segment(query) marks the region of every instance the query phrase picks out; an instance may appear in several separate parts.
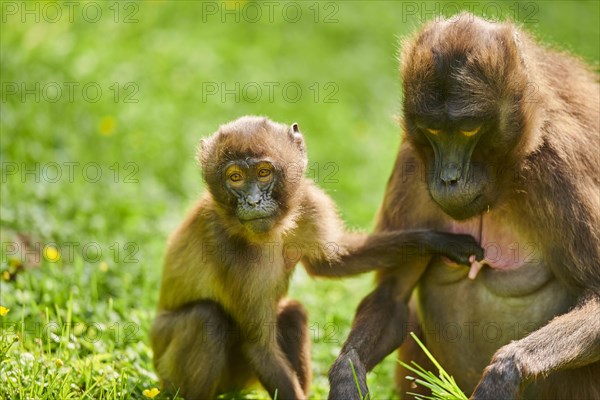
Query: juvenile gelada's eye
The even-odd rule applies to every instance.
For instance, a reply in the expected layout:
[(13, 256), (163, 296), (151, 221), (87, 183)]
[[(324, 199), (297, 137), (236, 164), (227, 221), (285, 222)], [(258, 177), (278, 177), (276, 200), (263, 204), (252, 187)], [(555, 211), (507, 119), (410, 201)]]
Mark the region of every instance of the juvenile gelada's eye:
[(465, 136), (469, 137), (473, 136), (478, 133), (481, 127), (476, 127), (476, 128), (469, 130), (460, 130), (460, 133)]
[(271, 170), (267, 168), (261, 168), (258, 172), (258, 176), (261, 177), (269, 177), (267, 176), (271, 175)]
[(230, 182), (240, 184), (244, 179), (244, 174), (240, 167), (236, 165), (234, 165), (227, 168), (226, 173), (227, 180)]
[(230, 175), (229, 178), (232, 182), (238, 182), (242, 180), (243, 178), (241, 174), (236, 172)]
[(427, 128), (427, 130), (430, 134), (434, 135), (438, 135), (441, 131), (439, 129)]
[(256, 172), (257, 176), (260, 180), (264, 182), (270, 179), (273, 173), (273, 167), (271, 163), (265, 161), (258, 163), (256, 166)]

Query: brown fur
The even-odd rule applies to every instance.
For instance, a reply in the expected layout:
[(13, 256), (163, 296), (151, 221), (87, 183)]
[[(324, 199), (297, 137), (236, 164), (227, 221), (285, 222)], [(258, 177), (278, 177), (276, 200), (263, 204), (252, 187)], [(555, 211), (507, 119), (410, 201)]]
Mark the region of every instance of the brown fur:
[[(272, 397), (277, 392), (277, 399), (307, 398), (311, 377), (307, 316), (301, 304), (285, 298), (291, 273), (297, 261), (301, 260), (310, 274), (334, 277), (356, 274), (393, 265), (398, 258), (412, 258), (427, 254), (444, 254), (456, 261), (465, 262), (471, 254), (483, 255), (471, 236), (444, 234), (428, 231), (388, 232), (368, 237), (363, 234), (346, 232), (331, 199), (303, 175), (306, 157), (303, 139), (295, 123), (291, 127), (275, 123), (263, 117), (243, 117), (221, 127), (213, 136), (201, 142), (199, 157), (208, 189), (170, 239), (164, 265), (158, 311), (151, 333), (155, 367), (166, 389), (176, 391), (190, 399), (210, 399), (220, 393), (245, 388), (257, 377)], [(267, 159), (274, 167), (275, 180), (270, 194), (277, 205), (270, 230), (257, 232), (242, 224), (236, 215), (238, 205), (225, 184), (223, 170), (229, 162)]]
[[(406, 332), (398, 329), (408, 322), (406, 302), (412, 291), (419, 313), (419, 331), (429, 349), (465, 391), (477, 399), (508, 399), (515, 398), (600, 399), (598, 380), (600, 369), (600, 92), (598, 77), (574, 57), (539, 46), (531, 37), (511, 23), (490, 23), (466, 13), (447, 21), (430, 22), (403, 44), (401, 73), (404, 85), (403, 141), (386, 192), (376, 230), (421, 229), (452, 230), (480, 219), (484, 231), (509, 230), (523, 247), (531, 243), (537, 256), (519, 269), (502, 271), (485, 266), (474, 281), (467, 280), (466, 269), (453, 268), (435, 256), (404, 265), (397, 273), (380, 272), (377, 287), (359, 306), (352, 331), (330, 373), (332, 399), (357, 398), (345, 371), (349, 359), (365, 373), (403, 342)], [(471, 162), (501, 172), (485, 183), (480, 203), (465, 212), (465, 222), (458, 222), (442, 211), (429, 193), (431, 182), (424, 179), (433, 152), (414, 124), (414, 115), (435, 115), (446, 119), (454, 115), (483, 114), (489, 126), (475, 148)], [(505, 330), (496, 340), (486, 340), (480, 332), (467, 339), (465, 323), (496, 324)], [(421, 360), (417, 346), (407, 342), (401, 349), (402, 360)], [(463, 327), (463, 336), (453, 341), (439, 333), (452, 324)], [(416, 391), (400, 372), (398, 376), (400, 391)], [(383, 309), (395, 310), (395, 316), (378, 312)], [(512, 326), (522, 327), (516, 334), (507, 329)]]

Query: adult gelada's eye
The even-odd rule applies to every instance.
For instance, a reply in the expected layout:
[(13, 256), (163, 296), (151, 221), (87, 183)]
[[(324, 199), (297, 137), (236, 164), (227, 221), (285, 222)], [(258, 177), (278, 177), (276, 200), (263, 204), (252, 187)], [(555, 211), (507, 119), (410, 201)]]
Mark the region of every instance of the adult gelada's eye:
[(430, 134), (434, 135), (438, 135), (441, 131), (442, 130), (430, 128), (427, 128), (427, 130)]
[(460, 130), (460, 133), (465, 136), (469, 137), (473, 136), (479, 132), (481, 127), (480, 126), (476, 127), (476, 128), (468, 130)]

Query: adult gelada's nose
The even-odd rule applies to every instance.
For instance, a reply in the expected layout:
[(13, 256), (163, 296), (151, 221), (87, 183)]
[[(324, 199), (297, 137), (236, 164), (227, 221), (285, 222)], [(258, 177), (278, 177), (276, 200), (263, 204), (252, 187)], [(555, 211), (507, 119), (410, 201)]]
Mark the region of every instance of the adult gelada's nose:
[(455, 163), (449, 163), (444, 166), (441, 172), (441, 178), (444, 183), (450, 185), (455, 185), (461, 177), (461, 170), (459, 166)]

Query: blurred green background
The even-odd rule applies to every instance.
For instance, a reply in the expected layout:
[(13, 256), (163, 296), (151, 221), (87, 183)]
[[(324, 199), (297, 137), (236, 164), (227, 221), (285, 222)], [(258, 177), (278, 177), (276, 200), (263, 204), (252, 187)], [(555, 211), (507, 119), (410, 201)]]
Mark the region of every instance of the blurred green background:
[[(489, 19), (511, 19), (523, 25), (546, 44), (576, 53), (597, 69), (600, 49), (599, 2), (458, 2), (349, 1), (345, 2), (266, 2), (134, 1), (36, 2), (2, 1), (1, 48), (1, 224), (2, 246), (0, 298), (2, 330), (0, 340), (0, 398), (144, 398), (144, 391), (159, 386), (152, 367), (147, 335), (157, 297), (165, 240), (203, 189), (193, 150), (197, 142), (220, 125), (245, 114), (267, 115), (277, 122), (298, 122), (305, 135), (309, 153), (309, 175), (333, 197), (350, 228), (370, 230), (401, 138), (395, 119), (400, 109), (401, 92), (397, 68), (398, 39), (435, 15), (453, 15), (461, 6)], [(313, 340), (314, 399), (327, 396), (326, 374), (348, 332), (355, 307), (372, 286), (372, 275), (343, 281), (312, 280), (299, 268), (293, 279), (290, 295), (303, 301), (309, 310)], [(369, 376), (373, 399), (393, 398), (393, 371), (396, 357), (392, 355)], [(247, 398), (264, 397), (261, 391), (239, 395)]]

